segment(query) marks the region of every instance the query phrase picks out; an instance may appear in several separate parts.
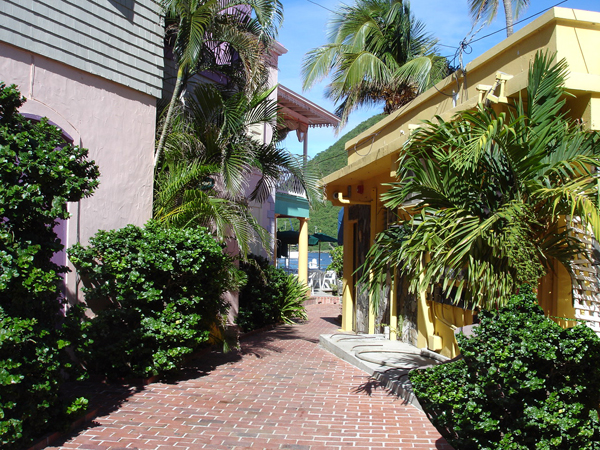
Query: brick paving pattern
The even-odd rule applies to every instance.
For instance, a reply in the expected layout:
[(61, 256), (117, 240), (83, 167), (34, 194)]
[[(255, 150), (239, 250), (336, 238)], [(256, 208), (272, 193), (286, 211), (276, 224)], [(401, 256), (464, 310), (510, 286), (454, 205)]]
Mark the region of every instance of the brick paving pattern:
[(319, 334), (335, 332), (338, 327), (333, 320), (340, 312), (340, 306), (332, 304), (308, 305), (309, 321), (302, 324), (284, 326), (243, 339), (241, 351), (224, 355), (213, 353), (193, 361), (192, 367), (175, 381), (128, 388), (107, 388), (107, 392), (113, 389), (113, 403), (82, 430), (49, 448), (74, 449), (279, 449), (285, 450), (356, 449), (435, 449), (452, 450), (421, 411), (389, 394), (363, 372), (319, 347)]

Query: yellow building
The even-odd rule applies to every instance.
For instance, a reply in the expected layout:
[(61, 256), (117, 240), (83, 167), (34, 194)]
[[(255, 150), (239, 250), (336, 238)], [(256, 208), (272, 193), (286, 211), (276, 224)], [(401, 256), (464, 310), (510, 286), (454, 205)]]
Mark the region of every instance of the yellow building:
[[(476, 108), (478, 103), (488, 100), (500, 111), (511, 98), (517, 98), (527, 87), (529, 66), (538, 50), (556, 53), (557, 60), (566, 59), (570, 71), (565, 87), (574, 96), (567, 98), (566, 108), (592, 130), (600, 130), (600, 59), (597, 54), (600, 43), (600, 13), (562, 8), (554, 8), (468, 64), (465, 71), (458, 71), (346, 144), (349, 165), (323, 179), (327, 197), (335, 205), (344, 207), (344, 277), (342, 330), (374, 333), (383, 322), (390, 326), (390, 336), (453, 357), (457, 352), (454, 329), (472, 323), (471, 311), (434, 301), (435, 295), (432, 291), (410, 295), (400, 279), (390, 292), (388, 311), (375, 317), (370, 308), (368, 294), (362, 292), (357, 282), (359, 275), (355, 271), (361, 264), (376, 235), (388, 227), (388, 214), (380, 196), (389, 188), (382, 184), (394, 181), (400, 152), (410, 133), (424, 121), (439, 115), (446, 121), (460, 111)], [(600, 332), (600, 286), (594, 281), (584, 290), (572, 287), (570, 277), (562, 267), (557, 267), (555, 274), (548, 275), (541, 281), (538, 291), (542, 307), (550, 316), (586, 318), (595, 331)], [(581, 278), (590, 275), (581, 273)]]

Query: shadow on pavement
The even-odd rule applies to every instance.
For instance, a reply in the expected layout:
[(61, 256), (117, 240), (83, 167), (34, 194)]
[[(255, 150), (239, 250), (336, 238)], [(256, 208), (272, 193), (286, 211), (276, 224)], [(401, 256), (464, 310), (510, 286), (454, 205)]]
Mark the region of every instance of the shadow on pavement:
[(341, 326), (341, 320), (339, 316), (335, 317), (321, 317), (320, 319), (333, 324), (339, 327)]
[(438, 440), (437, 438), (435, 445), (436, 445), (436, 449), (441, 450), (454, 450), (454, 448), (448, 444), (444, 438), (439, 438)]
[(144, 390), (146, 385), (139, 383), (116, 383), (101, 381), (78, 381), (66, 383), (62, 386), (62, 395), (69, 398), (76, 397), (86, 397), (89, 401), (89, 407), (85, 417), (81, 423), (76, 422), (72, 430), (65, 433), (50, 445), (53, 447), (60, 447), (67, 441), (72, 438), (77, 436), (85, 430), (100, 426), (100, 424), (92, 419), (107, 415), (117, 410), (133, 395)]
[[(206, 376), (220, 366), (234, 363), (241, 360), (246, 354), (261, 358), (272, 352), (280, 353), (286, 351), (285, 347), (278, 346), (275, 342), (283, 340), (301, 340), (319, 344), (319, 339), (308, 337), (295, 325), (280, 325), (273, 329), (258, 332), (241, 338), (240, 348), (227, 353), (214, 350), (207, 350), (196, 355), (175, 375), (165, 375), (158, 381), (170, 384), (177, 384), (183, 381)], [(83, 396), (89, 399), (89, 408), (86, 416), (87, 420), (73, 430), (63, 435), (50, 445), (53, 447), (59, 447), (86, 430), (101, 426), (94, 418), (104, 416), (116, 411), (132, 396), (147, 389), (143, 382), (135, 383), (94, 381), (71, 382), (64, 385), (64, 396), (75, 397)], [(337, 324), (337, 318), (321, 317), (325, 321)], [(297, 325), (307, 322), (297, 321)]]

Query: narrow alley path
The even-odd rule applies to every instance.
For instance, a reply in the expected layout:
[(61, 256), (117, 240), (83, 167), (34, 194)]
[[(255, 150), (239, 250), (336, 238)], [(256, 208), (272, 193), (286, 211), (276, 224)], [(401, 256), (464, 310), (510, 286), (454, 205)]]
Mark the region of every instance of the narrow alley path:
[(319, 334), (336, 332), (334, 319), (340, 312), (339, 305), (308, 305), (309, 321), (303, 324), (284, 326), (246, 338), (238, 354), (203, 356), (181, 377), (171, 383), (156, 383), (130, 390), (83, 430), (50, 448), (77, 449), (246, 449), (328, 450), (341, 449), (438, 449), (451, 450), (422, 412), (390, 395), (363, 372), (320, 348), (318, 344)]

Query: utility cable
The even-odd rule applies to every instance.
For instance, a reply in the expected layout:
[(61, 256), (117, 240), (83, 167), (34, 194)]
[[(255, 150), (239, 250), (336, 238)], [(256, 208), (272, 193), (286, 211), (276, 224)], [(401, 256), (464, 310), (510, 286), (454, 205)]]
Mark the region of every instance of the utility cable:
[[(513, 22), (513, 26), (521, 23), (530, 19), (543, 13), (568, 1), (569, 0), (564, 0), (554, 5), (540, 11), (536, 13), (518, 21), (514, 23)], [(509, 27), (504, 27), (494, 32), (490, 33), (475, 40), (471, 41), (471, 43), (477, 42), (491, 36), (496, 34), (502, 31), (504, 31)]]
[(305, 0), (307, 1), (326, 10), (338, 15), (342, 16), (344, 15), (340, 13), (324, 6), (312, 0)]

